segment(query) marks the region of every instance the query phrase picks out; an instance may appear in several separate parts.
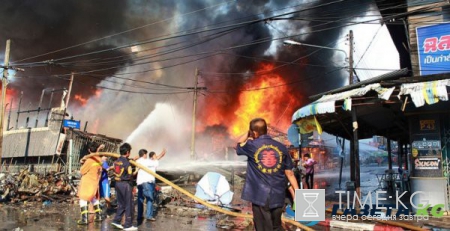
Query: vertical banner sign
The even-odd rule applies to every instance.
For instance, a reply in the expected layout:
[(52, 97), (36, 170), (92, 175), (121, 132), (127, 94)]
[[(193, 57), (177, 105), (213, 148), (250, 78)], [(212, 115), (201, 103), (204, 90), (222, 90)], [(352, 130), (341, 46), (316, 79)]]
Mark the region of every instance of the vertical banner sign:
[(63, 147), (66, 136), (66, 134), (62, 134), (62, 132), (59, 137), (55, 153), (59, 155), (61, 154)]
[(450, 72), (450, 23), (442, 23), (442, 24), (420, 27), (416, 27), (417, 40), (420, 75), (427, 75), (443, 73)]

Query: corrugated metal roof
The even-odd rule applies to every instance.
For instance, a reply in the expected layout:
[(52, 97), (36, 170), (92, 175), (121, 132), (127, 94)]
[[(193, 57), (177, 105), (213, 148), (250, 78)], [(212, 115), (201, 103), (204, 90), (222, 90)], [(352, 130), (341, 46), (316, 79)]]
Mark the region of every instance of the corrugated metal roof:
[(350, 85), (335, 89), (315, 95), (313, 95), (309, 97), (311, 100), (315, 100), (325, 95), (333, 94), (350, 90), (363, 86), (375, 83), (379, 83), (381, 81), (391, 80), (401, 78), (399, 77), (404, 77), (408, 74), (409, 70), (405, 68), (403, 69), (402, 69), (391, 72), (375, 77), (366, 80)]

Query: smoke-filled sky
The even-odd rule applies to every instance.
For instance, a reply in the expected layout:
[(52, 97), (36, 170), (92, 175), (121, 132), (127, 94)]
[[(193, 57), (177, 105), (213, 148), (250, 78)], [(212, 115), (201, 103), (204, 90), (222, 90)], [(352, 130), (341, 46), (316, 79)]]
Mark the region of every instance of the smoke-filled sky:
[[(198, 97), (196, 129), (198, 155), (218, 151), (232, 143), (238, 133), (246, 130), (249, 118), (264, 116), (272, 126), (285, 132), (295, 110), (308, 102), (308, 96), (348, 84), (345, 52), (301, 46), (283, 46), (283, 40), (288, 39), (310, 44), (348, 50), (347, 32), (353, 29), (355, 40), (355, 65), (363, 69), (357, 70), (359, 78), (363, 80), (384, 73), (373, 69), (398, 69), (398, 56), (386, 29), (380, 25), (378, 8), (371, 1), (359, 0), (336, 1), (312, 0), (287, 1), (283, 0), (259, 0), (237, 1), (202, 0), (177, 1), (173, 0), (132, 1), (110, 0), (86, 1), (67, 0), (25, 1), (8, 0), (2, 2), (0, 13), (0, 52), (2, 60), (6, 40), (11, 39), (10, 61), (12, 66), (23, 68), (25, 71), (11, 71), (8, 96), (13, 99), (12, 112), (17, 111), (20, 92), (24, 92), (20, 110), (37, 108), (42, 90), (68, 88), (71, 72), (75, 76), (68, 109), (75, 120), (88, 121), (87, 131), (103, 134), (130, 142), (135, 153), (140, 147), (158, 152), (165, 146), (169, 151), (167, 155), (188, 156), (191, 140), (194, 76), (198, 67), (198, 85), (207, 88), (199, 91)], [(33, 114), (21, 115), (19, 127), (24, 127), (27, 115), (34, 121)], [(51, 106), (59, 105), (61, 98), (60, 93), (55, 93)], [(50, 92), (46, 92), (42, 105), (49, 105)]]

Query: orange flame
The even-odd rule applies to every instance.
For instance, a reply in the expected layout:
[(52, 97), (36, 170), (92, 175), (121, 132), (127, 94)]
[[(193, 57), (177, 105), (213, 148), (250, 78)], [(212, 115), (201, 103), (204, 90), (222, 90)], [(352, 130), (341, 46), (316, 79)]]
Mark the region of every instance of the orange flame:
[(243, 91), (239, 96), (239, 108), (234, 112), (235, 116), (228, 128), (229, 133), (234, 137), (240, 136), (248, 131), (249, 122), (254, 118), (260, 117), (265, 119), (268, 124), (278, 128), (283, 131), (286, 131), (290, 124), (290, 114), (287, 112), (292, 112), (292, 108), (289, 108), (291, 102), (298, 101), (289, 92), (285, 82), (282, 77), (275, 73), (268, 72), (273, 69), (273, 64), (262, 64), (259, 72), (264, 74), (257, 74), (248, 85), (247, 89)]
[(87, 99), (82, 97), (81, 95), (77, 94), (74, 96), (74, 99), (78, 101), (81, 105), (85, 106), (87, 102)]
[[(8, 88), (7, 87), (6, 94), (6, 98), (4, 104), (5, 106), (11, 102), (11, 98), (13, 98), (13, 100), (16, 94), (16, 91), (14, 89)], [(12, 105), (8, 105), (9, 108)], [(0, 95), (1, 97), (1, 93)]]
[(98, 89), (95, 91), (95, 95), (97, 98), (101, 96), (102, 90)]

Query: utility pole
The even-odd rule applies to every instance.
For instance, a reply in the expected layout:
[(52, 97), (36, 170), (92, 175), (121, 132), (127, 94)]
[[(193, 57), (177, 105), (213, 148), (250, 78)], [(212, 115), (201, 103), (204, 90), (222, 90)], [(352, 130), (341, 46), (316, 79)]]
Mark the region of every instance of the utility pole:
[(196, 122), (196, 112), (197, 100), (198, 90), (205, 90), (208, 88), (204, 87), (198, 87), (198, 77), (199, 73), (198, 68), (196, 68), (194, 77), (195, 83), (193, 88), (191, 87), (185, 88), (187, 89), (194, 90), (193, 105), (192, 125), (191, 144), (191, 149), (190, 158), (191, 160), (195, 160), (196, 159), (195, 150), (195, 142)]
[(197, 98), (197, 94), (198, 76), (198, 68), (195, 69), (194, 83), (194, 87), (193, 106), (192, 125), (191, 144), (191, 149), (190, 158), (191, 160), (195, 160), (195, 144), (196, 120), (196, 112)]
[(74, 74), (72, 71), (71, 75), (70, 84), (69, 82), (69, 87), (66, 100), (65, 105), (65, 110), (67, 110), (68, 106), (71, 93), (73, 83), (74, 79)]
[[(355, 167), (350, 171), (353, 173), (354, 177), (355, 192), (361, 199), (360, 188), (360, 172), (359, 149), (359, 144), (358, 129), (357, 112), (357, 108), (354, 106), (352, 106), (352, 116), (353, 136), (352, 149), (353, 153), (352, 153), (354, 157), (352, 158), (354, 162), (350, 165)], [(349, 85), (353, 84), (354, 77), (353, 74), (354, 73), (353, 66), (354, 61), (353, 58), (353, 47), (354, 39), (352, 29), (349, 32)]]
[(3, 126), (4, 116), (5, 112), (4, 103), (6, 100), (6, 93), (8, 81), (7, 76), (8, 78), (9, 55), (10, 57), (10, 41), (9, 38), (6, 42), (6, 46), (5, 53), (3, 73), (2, 80), (2, 95), (0, 105), (1, 109), (0, 122), (0, 163), (2, 158), (3, 137)]
[(349, 35), (349, 85), (353, 84), (353, 48), (353, 34), (352, 30), (350, 30)]
[[(70, 128), (70, 134), (71, 136), (69, 140), (69, 149), (67, 155), (68, 153), (68, 164), (69, 164), (68, 168), (68, 172), (70, 175), (70, 179), (72, 178), (71, 173), (72, 175), (73, 155), (73, 128)], [(73, 83), (74, 78), (74, 74), (72, 71), (71, 76), (68, 92), (65, 104), (65, 109), (64, 116), (66, 115), (70, 97)], [(64, 122), (64, 118), (63, 116), (63, 120)], [(65, 123), (63, 122), (62, 122), (63, 124)]]

